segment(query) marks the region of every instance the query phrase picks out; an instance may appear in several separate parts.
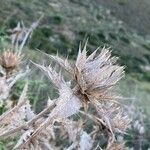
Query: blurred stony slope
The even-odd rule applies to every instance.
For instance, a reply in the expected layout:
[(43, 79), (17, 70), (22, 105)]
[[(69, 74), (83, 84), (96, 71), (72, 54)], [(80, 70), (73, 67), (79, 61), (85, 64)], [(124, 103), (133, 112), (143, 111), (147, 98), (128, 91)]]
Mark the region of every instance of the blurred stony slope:
[(144, 35), (145, 34), (150, 34), (150, 1), (148, 0), (112, 0), (95, 0), (97, 3), (110, 9), (117, 18), (123, 20), (129, 27), (134, 28), (135, 28), (137, 32)]
[[(26, 26), (30, 25), (33, 21), (37, 20), (44, 12), (44, 17), (39, 26), (34, 33), (31, 40), (28, 44), (29, 49), (35, 49), (37, 48), (44, 51), (48, 53), (55, 53), (57, 51), (65, 56), (68, 54), (72, 59), (76, 55), (79, 41), (85, 41), (86, 38), (89, 37), (89, 49), (94, 50), (98, 45), (105, 46), (111, 46), (114, 54), (120, 56), (120, 63), (126, 66), (126, 71), (134, 75), (138, 78), (143, 79), (150, 80), (149, 66), (150, 62), (150, 37), (146, 29), (150, 24), (148, 23), (150, 20), (147, 19), (149, 10), (149, 5), (148, 1), (144, 0), (142, 4), (138, 3), (141, 0), (134, 0), (131, 6), (131, 1), (127, 0), (115, 0), (117, 1), (106, 0), (104, 4), (104, 0), (96, 0), (92, 1), (88, 0), (83, 1), (77, 0), (61, 0), (61, 2), (58, 0), (44, 0), (40, 1), (36, 0), (0, 0), (0, 25), (1, 39), (7, 35), (7, 29), (12, 28), (16, 26), (17, 22), (23, 20)], [(143, 36), (138, 35), (137, 33), (144, 34), (145, 32), (148, 34)], [(144, 9), (144, 6), (147, 6), (147, 9)], [(135, 23), (131, 20), (136, 20)], [(140, 12), (141, 16), (138, 16)], [(142, 21), (138, 20), (142, 19)]]

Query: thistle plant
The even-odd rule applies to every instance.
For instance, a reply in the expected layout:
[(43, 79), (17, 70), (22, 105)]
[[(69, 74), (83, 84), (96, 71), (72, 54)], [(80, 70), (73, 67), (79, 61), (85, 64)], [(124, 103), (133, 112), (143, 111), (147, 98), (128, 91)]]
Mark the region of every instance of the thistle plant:
[(23, 57), (22, 56), (22, 55), (15, 51), (11, 50), (3, 50), (3, 51), (0, 55), (0, 75), (1, 73), (0, 82), (1, 86), (0, 91), (0, 101), (3, 102), (9, 97), (9, 94), (12, 88), (17, 81), (24, 76), (25, 76), (28, 71), (29, 70), (23, 71), (23, 69), (21, 69), (20, 65), (22, 61), (21, 61)]
[(37, 21), (32, 24), (30, 28), (25, 28), (24, 24), (22, 23), (18, 23), (17, 27), (11, 30), (8, 31), (12, 33), (12, 34), (10, 37), (10, 38), (12, 42), (12, 49), (5, 49), (1, 52), (0, 57), (0, 86), (1, 84), (0, 91), (0, 101), (3, 105), (4, 100), (8, 99), (9, 95), (10, 92), (15, 83), (21, 78), (25, 76), (29, 71), (29, 69), (27, 65), (26, 68), (22, 68), (21, 66), (23, 63), (23, 54), (22, 50), (26, 43), (28, 38), (30, 37), (33, 31), (38, 25), (43, 16), (41, 16)]
[(1, 54), (0, 59), (0, 65), (2, 66), (6, 73), (6, 77), (8, 78), (13, 72), (15, 70), (16, 70), (19, 65), (20, 65), (22, 57), (21, 55), (16, 53), (17, 52), (12, 52), (12, 50), (3, 50), (5, 51)]
[[(50, 80), (57, 89), (59, 93), (59, 97), (53, 100), (49, 99), (47, 107), (38, 114), (34, 113), (31, 109), (27, 96), (27, 84), (25, 87), (16, 106), (10, 110), (6, 111), (0, 118), (1, 122), (0, 135), (2, 139), (15, 136), (20, 135), (20, 138), (14, 149), (47, 149), (49, 150), (58, 148), (56, 145), (56, 135), (55, 128), (59, 129), (59, 134), (62, 139), (68, 139), (70, 146), (66, 147), (67, 150), (76, 149), (86, 150), (95, 149), (118, 150), (125, 149), (123, 144), (118, 142), (115, 135), (118, 133), (123, 134), (129, 126), (130, 120), (126, 114), (120, 102), (121, 97), (114, 92), (114, 87), (117, 83), (124, 75), (124, 67), (120, 66), (116, 63), (118, 57), (111, 57), (111, 53), (109, 49), (104, 47), (100, 53), (99, 48), (87, 57), (87, 41), (84, 46), (83, 51), (80, 43), (77, 59), (74, 64), (69, 63), (69, 60), (61, 58), (57, 54), (56, 56), (45, 54), (63, 70), (69, 73), (70, 78), (69, 82), (65, 80), (62, 73), (57, 71), (56, 67), (51, 65), (45, 66), (33, 63), (34, 65), (40, 69)], [(98, 139), (98, 135), (105, 135), (108, 141), (105, 147), (100, 147), (100, 141)], [(93, 131), (88, 132), (85, 128), (87, 120), (93, 120)], [(22, 114), (19, 120), (17, 118), (17, 124), (13, 124), (15, 119), (20, 112)], [(65, 147), (59, 146), (59, 150)], [(94, 113), (89, 112), (91, 108)]]

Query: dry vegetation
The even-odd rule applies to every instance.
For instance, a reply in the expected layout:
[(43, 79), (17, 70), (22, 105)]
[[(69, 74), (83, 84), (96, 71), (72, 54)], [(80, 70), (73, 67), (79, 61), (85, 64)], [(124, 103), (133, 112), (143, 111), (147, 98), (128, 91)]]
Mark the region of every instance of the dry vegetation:
[[(53, 61), (53, 65), (45, 66), (33, 63), (34, 65), (40, 69), (50, 80), (59, 92), (59, 98), (51, 100), (50, 97), (47, 101), (47, 105), (44, 110), (37, 114), (32, 110), (28, 97), (28, 82), (25, 86), (16, 105), (9, 105), (8, 110), (0, 116), (0, 138), (3, 139), (20, 137), (17, 143), (14, 147), (14, 149), (56, 149), (60, 149), (64, 148), (64, 145), (55, 146), (58, 141), (57, 136), (62, 140), (68, 140), (68, 144), (65, 149), (69, 150), (74, 149), (88, 150), (93, 149), (100, 149), (99, 144), (100, 141), (99, 136), (103, 136), (108, 140), (103, 148), (108, 150), (111, 149), (118, 150), (125, 149), (123, 142), (117, 141), (116, 134), (124, 134), (126, 130), (129, 126), (130, 120), (124, 110), (123, 105), (120, 104), (119, 100), (122, 99), (119, 95), (112, 90), (116, 84), (124, 75), (124, 68), (116, 64), (118, 57), (111, 57), (111, 53), (109, 49), (104, 47), (100, 53), (99, 48), (87, 57), (87, 41), (84, 46), (83, 51), (80, 43), (77, 59), (74, 64), (70, 64), (68, 60), (60, 57), (46, 54)], [(26, 74), (27, 70), (22, 70), (21, 66), (23, 53), (22, 48), (29, 33), (27, 32), (22, 42), (15, 51), (10, 50), (8, 51), (4, 51), (1, 55), (0, 63), (4, 73), (1, 78), (1, 102), (5, 104), (10, 101), (8, 98), (12, 87), (19, 78)], [(64, 70), (69, 73), (70, 79), (65, 80), (60, 70)], [(85, 129), (89, 119), (92, 121), (92, 129), (90, 132)], [(11, 149), (13, 145), (7, 145)], [(90, 112), (91, 109), (93, 113)]]
[[(82, 34), (88, 33), (90, 27), (99, 30), (99, 19), (104, 19), (100, 33), (102, 32), (101, 36), (105, 35), (103, 39), (108, 39), (114, 44), (116, 39), (115, 51), (119, 45), (124, 54), (129, 50), (130, 62), (128, 58), (123, 61), (123, 57), (117, 52), (115, 53), (108, 48), (104, 47), (102, 48), (98, 47), (95, 51), (91, 51), (99, 42), (101, 37), (87, 40), (84, 46), (80, 44), (77, 56), (74, 50), (75, 46), (72, 43), (73, 50), (68, 50), (68, 55), (74, 53), (72, 61), (72, 56), (68, 58), (64, 59), (61, 54), (52, 55), (38, 51), (44, 58), (38, 60), (37, 52), (31, 50), (24, 44), (32, 44), (28, 41), (39, 38), (35, 43), (41, 45), (47, 46), (44, 39), (42, 42), (43, 34), (34, 34), (33, 30), (42, 33), (48, 34), (49, 28), (47, 27), (42, 29), (48, 29), (40, 32), (38, 26), (43, 16), (33, 23), (27, 28), (21, 20), (14, 29), (8, 29), (10, 42), (0, 39), (3, 47), (10, 47), (1, 51), (0, 56), (0, 146), (1, 150), (1, 145), (5, 145), (2, 150), (22, 149), (41, 150), (72, 150), (76, 149), (83, 150), (124, 150), (129, 148), (147, 150), (149, 146), (149, 120), (144, 111), (144, 107), (138, 108), (136, 103), (141, 99), (142, 105), (149, 106), (149, 86), (147, 82), (142, 99), (140, 96), (142, 87), (137, 90), (138, 94), (133, 92), (133, 79), (129, 85), (125, 81), (118, 87), (118, 82), (124, 77), (125, 67), (121, 66), (117, 63), (118, 57), (112, 56), (113, 55), (121, 56), (120, 62), (126, 62), (127, 68), (133, 71), (132, 67), (138, 69), (140, 68), (147, 69), (145, 65), (142, 66), (134, 62), (132, 56), (138, 54), (138, 60), (144, 55), (149, 57), (149, 41), (132, 33), (128, 34), (124, 34), (125, 29), (123, 25), (119, 23), (116, 26), (116, 20), (109, 14), (107, 19), (105, 16), (98, 16), (95, 23), (93, 19), (89, 24), (86, 22), (94, 18), (93, 15), (86, 15), (89, 10), (88, 8), (85, 12), (83, 3), (79, 9), (83, 11), (81, 19), (85, 18), (86, 21), (80, 22), (77, 26), (75, 20), (71, 23), (72, 17), (67, 22), (68, 14), (72, 9), (75, 14), (81, 13), (74, 8), (74, 1), (70, 2), (66, 1), (61, 11), (66, 15), (63, 19), (69, 24), (59, 27), (54, 22), (54, 33), (47, 35), (49, 45), (56, 42), (51, 53), (55, 52), (57, 48), (61, 47), (63, 52), (63, 45), (67, 46), (65, 36), (72, 40), (73, 43), (77, 37), (76, 32), (72, 32), (70, 27), (76, 31), (87, 28)], [(44, 78), (47, 82), (46, 90), (53, 89), (50, 92), (39, 94), (44, 85), (41, 85), (37, 88), (34, 83), (31, 87), (31, 79), (33, 83), (37, 79), (41, 80)], [(22, 88), (17, 91), (18, 98), (14, 100), (13, 93), (18, 83), (22, 78), (25, 83)], [(110, 34), (106, 25), (110, 25), (110, 28), (119, 26), (117, 30), (111, 29)], [(32, 60), (32, 56), (29, 58), (33, 61), (28, 60), (27, 52), (31, 56), (33, 54), (36, 59)], [(58, 40), (57, 34), (62, 32), (64, 35)], [(50, 3), (51, 8), (61, 6)], [(121, 97), (122, 93), (133, 99)], [(55, 17), (56, 21), (61, 21), (61, 17)], [(116, 87), (121, 88), (121, 92), (116, 91)], [(65, 9), (66, 4), (73, 6)], [(46, 58), (50, 60), (50, 65), (47, 64)], [(91, 12), (96, 9), (91, 5)], [(91, 40), (95, 43), (91, 46)], [(34, 107), (38, 102), (38, 108)], [(147, 81), (149, 78), (149, 74), (147, 74)], [(111, 19), (113, 23), (108, 23)], [(43, 60), (45, 65), (41, 65)], [(96, 14), (102, 14), (98, 11)], [(121, 38), (121, 44), (118, 44)], [(40, 85), (45, 82), (39, 82)], [(98, 32), (94, 31), (93, 35)], [(123, 30), (123, 34), (119, 33)], [(78, 40), (82, 40), (81, 36)], [(33, 44), (35, 48), (39, 48)], [(134, 47), (134, 51), (130, 51)], [(40, 95), (44, 94), (44, 98)], [(41, 50), (46, 50), (40, 47)], [(134, 67), (132, 66), (138, 66), (139, 68)], [(48, 47), (49, 51), (52, 49)], [(33, 101), (31, 100), (31, 93)], [(129, 48), (130, 45), (134, 46)]]

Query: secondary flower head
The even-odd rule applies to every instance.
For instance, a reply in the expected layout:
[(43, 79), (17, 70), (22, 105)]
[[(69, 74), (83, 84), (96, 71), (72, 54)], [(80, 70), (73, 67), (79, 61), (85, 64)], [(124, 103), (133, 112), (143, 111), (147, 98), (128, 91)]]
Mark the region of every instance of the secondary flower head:
[(13, 73), (11, 72), (16, 69), (19, 65), (21, 62), (22, 56), (21, 56), (18, 54), (10, 50), (7, 50), (3, 52), (0, 57), (0, 64), (5, 70), (7, 74)]

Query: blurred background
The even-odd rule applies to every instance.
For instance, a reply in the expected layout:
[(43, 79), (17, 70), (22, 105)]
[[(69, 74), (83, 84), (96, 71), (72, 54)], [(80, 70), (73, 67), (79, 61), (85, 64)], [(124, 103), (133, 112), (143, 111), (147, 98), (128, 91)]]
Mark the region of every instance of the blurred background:
[[(69, 58), (71, 62), (75, 60), (78, 50), (78, 46), (80, 41), (84, 43), (87, 38), (89, 39), (88, 48), (89, 53), (95, 50), (98, 46), (102, 47), (104, 46), (111, 47), (113, 55), (119, 56), (119, 64), (125, 65), (126, 77), (119, 83), (119, 87), (115, 88), (124, 96), (130, 99), (125, 101), (129, 109), (128, 110), (133, 119), (131, 128), (125, 137), (127, 146), (135, 150), (146, 150), (150, 149), (150, 72), (150, 0), (83, 0), (85, 1), (77, 0), (29, 0), (0, 0), (0, 49), (8, 48), (12, 47), (14, 35), (25, 32), (25, 30), (30, 28), (33, 23), (39, 20), (38, 26), (34, 30), (31, 35), (24, 48), (24, 51), (26, 58), (36, 62), (48, 62), (48, 58), (39, 52), (38, 50), (52, 54), (58, 54)], [(36, 111), (39, 112), (45, 104), (47, 96), (49, 95), (55, 96), (55, 92), (49, 85), (46, 78), (36, 70), (30, 74), (30, 88), (32, 89), (29, 93), (29, 97)], [(17, 84), (12, 96), (14, 99), (18, 99), (19, 93), (23, 87), (24, 79)]]

